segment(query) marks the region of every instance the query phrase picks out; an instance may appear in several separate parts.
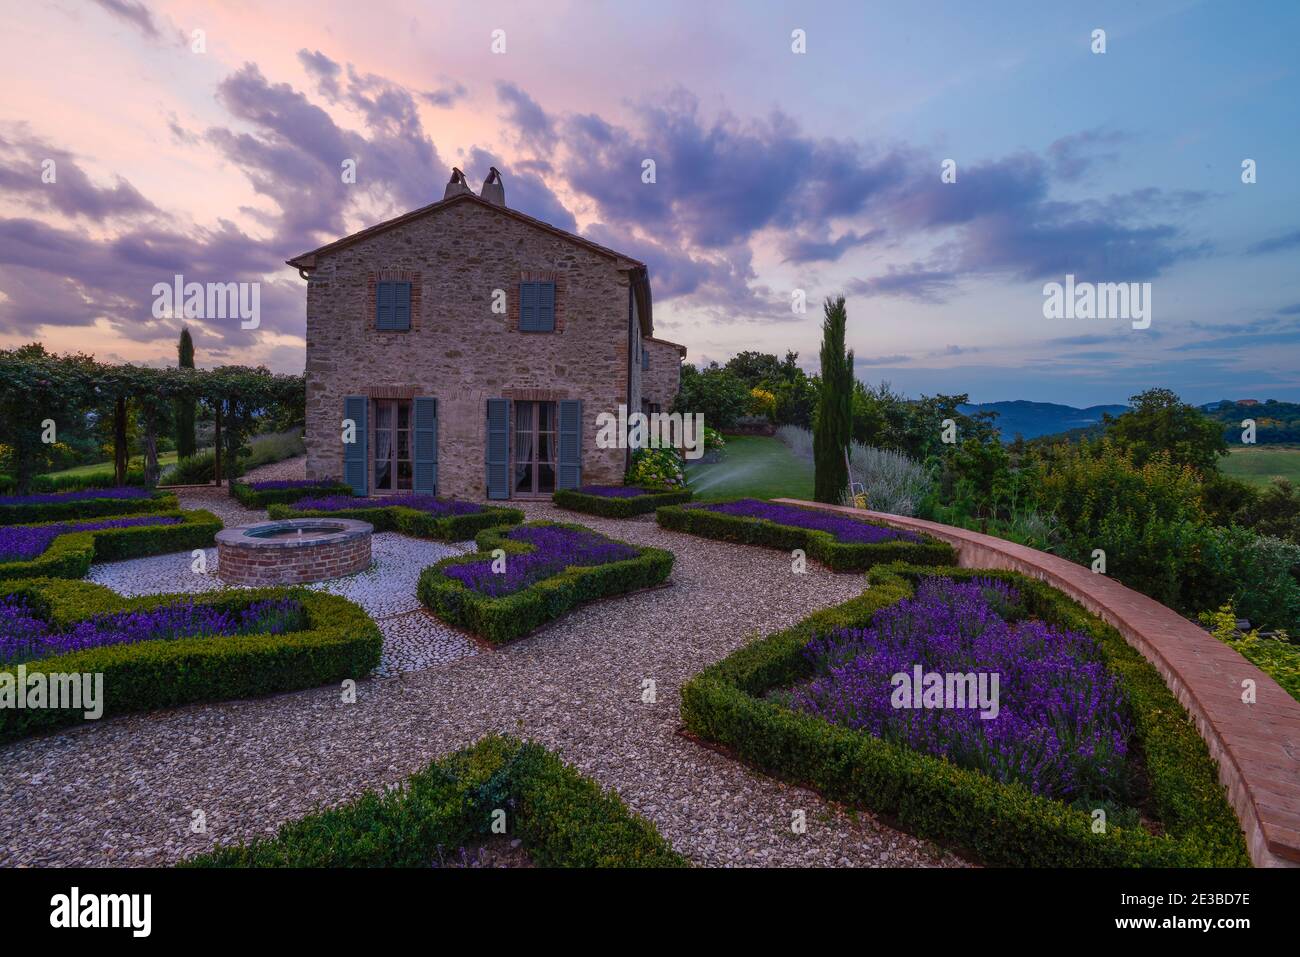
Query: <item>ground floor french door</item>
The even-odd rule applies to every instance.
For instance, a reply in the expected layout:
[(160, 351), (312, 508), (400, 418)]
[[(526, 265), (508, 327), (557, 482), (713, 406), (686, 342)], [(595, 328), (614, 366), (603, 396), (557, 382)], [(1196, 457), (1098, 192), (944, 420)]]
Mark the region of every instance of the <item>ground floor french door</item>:
[(514, 497), (549, 496), (556, 488), (557, 415), (555, 402), (516, 401), (514, 405), (513, 466)]
[(375, 399), (373, 403), (373, 422), (371, 445), (373, 469), (372, 489), (375, 495), (388, 495), (413, 491), (412, 430), (411, 400)]

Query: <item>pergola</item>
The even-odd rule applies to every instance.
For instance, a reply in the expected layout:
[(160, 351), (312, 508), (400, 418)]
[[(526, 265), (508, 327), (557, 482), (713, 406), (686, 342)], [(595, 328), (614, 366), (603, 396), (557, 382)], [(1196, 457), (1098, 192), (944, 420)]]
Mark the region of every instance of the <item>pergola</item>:
[(156, 485), (160, 471), (157, 459), (157, 433), (169, 410), (178, 400), (204, 403), (213, 413), (216, 427), (214, 446), (216, 483), (236, 477), (238, 453), (258, 412), (305, 402), (304, 377), (276, 374), (262, 367), (225, 366), (210, 370), (102, 364), (85, 354), (54, 355), (37, 343), (12, 350), (0, 351), (0, 440), (12, 446), (17, 484), (22, 492), (30, 486), (33, 464), (45, 424), (67, 420), (112, 403), (115, 485), (127, 484), (127, 403), (138, 405), (143, 433), (146, 485)]

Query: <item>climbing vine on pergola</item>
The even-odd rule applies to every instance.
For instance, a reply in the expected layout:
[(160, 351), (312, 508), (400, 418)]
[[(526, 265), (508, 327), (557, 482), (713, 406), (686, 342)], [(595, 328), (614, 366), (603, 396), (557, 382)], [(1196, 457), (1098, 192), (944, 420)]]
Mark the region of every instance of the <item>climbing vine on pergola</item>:
[(0, 353), (0, 441), (12, 447), (16, 481), (20, 494), (29, 491), (47, 423), (64, 423), (112, 402), (115, 484), (127, 484), (127, 402), (135, 403), (140, 412), (146, 462), (145, 481), (150, 487), (158, 481), (157, 440), (159, 427), (177, 400), (202, 402), (213, 412), (215, 423), (215, 473), (218, 483), (238, 477), (238, 458), (257, 415), (283, 408), (301, 408), (305, 400), (304, 377), (275, 374), (262, 367), (226, 366), (210, 370), (102, 364), (85, 354), (55, 355), (36, 343)]

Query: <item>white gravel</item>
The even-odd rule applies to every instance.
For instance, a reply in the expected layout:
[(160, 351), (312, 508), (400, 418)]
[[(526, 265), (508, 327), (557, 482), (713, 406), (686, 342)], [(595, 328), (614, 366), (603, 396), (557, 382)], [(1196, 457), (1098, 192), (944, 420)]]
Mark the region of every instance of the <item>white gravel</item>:
[[(528, 517), (576, 521), (632, 542), (669, 548), (678, 557), (669, 586), (584, 606), (527, 638), (498, 650), (445, 649), (459, 660), (359, 684), (356, 704), (344, 703), (338, 689), (327, 687), (260, 699), (191, 706), (124, 718), (3, 746), (6, 774), (0, 777), (0, 863), (38, 865), (164, 864), (219, 843), (265, 834), (321, 805), (336, 804), (366, 789), (391, 785), (438, 757), (496, 731), (537, 739), (603, 785), (614, 789), (695, 864), (716, 866), (962, 866), (959, 859), (862, 813), (844, 813), (811, 792), (774, 780), (679, 735), (681, 683), (757, 635), (788, 626), (811, 612), (860, 593), (862, 575), (836, 575), (815, 564), (796, 576), (782, 552), (736, 546), (661, 530), (651, 521), (612, 521), (529, 504)], [(440, 625), (420, 611), (385, 618), (380, 625), (394, 645)], [(359, 592), (389, 609), (408, 607), (399, 587), (387, 584)], [(207, 833), (190, 833), (194, 810), (204, 811)], [(794, 834), (790, 822), (799, 810), (807, 817), (807, 833)], [(642, 701), (646, 680), (655, 681), (655, 702)]]

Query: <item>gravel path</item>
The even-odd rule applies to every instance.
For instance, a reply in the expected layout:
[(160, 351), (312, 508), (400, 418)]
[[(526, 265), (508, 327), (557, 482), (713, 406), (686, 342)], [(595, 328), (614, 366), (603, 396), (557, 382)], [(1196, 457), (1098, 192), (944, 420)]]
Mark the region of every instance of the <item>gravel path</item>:
[[(118, 719), (3, 747), (7, 774), (0, 778), (0, 864), (165, 864), (220, 842), (272, 833), (280, 823), (362, 791), (395, 783), (436, 757), (471, 743), (490, 730), (517, 734), (539, 741), (620, 796), (696, 864), (718, 866), (961, 866), (960, 860), (865, 814), (846, 814), (807, 791), (767, 778), (680, 736), (679, 688), (685, 680), (758, 634), (774, 630), (859, 592), (862, 575), (834, 575), (813, 564), (805, 575), (791, 575), (788, 558), (778, 552), (729, 545), (662, 531), (649, 519), (618, 521), (579, 516), (543, 504), (526, 506), (529, 517), (575, 520), (632, 542), (669, 548), (678, 556), (671, 583), (663, 588), (592, 604), (514, 645), (380, 681), (360, 681), (357, 704), (344, 704), (337, 688), (322, 688), (255, 700), (195, 706)], [(393, 620), (418, 631), (431, 620), (418, 611)], [(790, 820), (798, 810), (806, 815), (807, 832), (793, 834)], [(656, 682), (657, 702), (642, 703), (644, 680)], [(195, 811), (203, 811), (207, 833), (190, 833)]]

